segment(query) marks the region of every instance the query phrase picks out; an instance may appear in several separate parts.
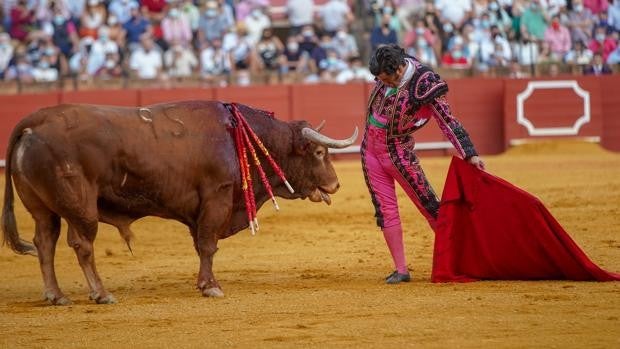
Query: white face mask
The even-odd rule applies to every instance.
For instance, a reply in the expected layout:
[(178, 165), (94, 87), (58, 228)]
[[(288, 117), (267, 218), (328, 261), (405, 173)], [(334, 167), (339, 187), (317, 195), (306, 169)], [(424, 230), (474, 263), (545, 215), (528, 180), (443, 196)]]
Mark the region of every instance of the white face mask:
[(287, 46), (288, 50), (292, 52), (297, 52), (298, 48), (299, 48), (299, 44), (296, 42), (291, 42), (287, 44)]
[(342, 31), (338, 31), (336, 35), (339, 40), (344, 40), (348, 37), (347, 36), (346, 32)]

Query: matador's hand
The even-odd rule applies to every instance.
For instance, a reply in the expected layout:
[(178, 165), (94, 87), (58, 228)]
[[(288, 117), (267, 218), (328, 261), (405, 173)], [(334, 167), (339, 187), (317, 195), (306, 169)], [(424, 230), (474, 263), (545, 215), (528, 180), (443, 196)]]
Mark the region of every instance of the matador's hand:
[(472, 156), (472, 157), (468, 159), (468, 162), (472, 164), (481, 170), (485, 170), (485, 165), (481, 158), (477, 156)]

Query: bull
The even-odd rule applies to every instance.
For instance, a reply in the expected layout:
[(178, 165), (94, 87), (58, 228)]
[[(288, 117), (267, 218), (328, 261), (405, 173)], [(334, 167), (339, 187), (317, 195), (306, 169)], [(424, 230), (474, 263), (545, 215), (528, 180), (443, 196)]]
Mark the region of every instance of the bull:
[[(187, 101), (154, 105), (142, 108), (82, 105), (62, 105), (41, 109), (21, 120), (11, 134), (7, 151), (5, 192), (1, 223), (5, 241), (16, 253), (38, 255), (44, 284), (44, 297), (54, 305), (63, 305), (71, 302), (62, 292), (55, 277), (54, 258), (62, 217), (68, 222), (67, 243), (75, 252), (88, 284), (90, 298), (98, 303), (116, 303), (115, 297), (105, 289), (96, 269), (93, 250), (99, 221), (115, 226), (129, 246), (133, 234), (129, 227), (133, 221), (146, 216), (156, 216), (181, 222), (188, 227), (200, 262), (197, 285), (203, 296), (220, 297), (224, 294), (212, 271), (213, 259), (219, 241), (249, 227), (241, 183), (240, 167), (230, 130), (235, 127), (229, 105), (214, 101)], [(287, 199), (308, 199), (314, 202), (330, 202), (330, 195), (338, 190), (339, 182), (328, 153), (328, 148), (341, 148), (351, 145), (358, 135), (358, 130), (348, 139), (338, 140), (327, 137), (304, 121), (283, 122), (272, 117), (269, 113), (239, 104), (239, 110), (285, 173), (295, 192), (290, 194), (281, 178), (267, 165), (265, 170), (275, 195)], [(13, 206), (14, 201), (13, 182), (17, 193), (35, 221), (34, 245), (19, 238)], [(270, 199), (262, 185), (254, 181), (256, 208)], [(254, 167), (252, 177), (257, 178)]]

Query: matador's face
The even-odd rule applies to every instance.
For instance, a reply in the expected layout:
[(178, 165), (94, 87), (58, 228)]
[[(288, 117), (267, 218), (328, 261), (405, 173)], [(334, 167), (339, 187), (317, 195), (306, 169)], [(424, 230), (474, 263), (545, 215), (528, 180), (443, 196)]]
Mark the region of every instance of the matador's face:
[(377, 74), (377, 78), (385, 84), (390, 87), (398, 87), (400, 83), (406, 69), (406, 64), (402, 64), (404, 65), (399, 66), (397, 70), (392, 74), (388, 74), (384, 72), (381, 72), (378, 76)]

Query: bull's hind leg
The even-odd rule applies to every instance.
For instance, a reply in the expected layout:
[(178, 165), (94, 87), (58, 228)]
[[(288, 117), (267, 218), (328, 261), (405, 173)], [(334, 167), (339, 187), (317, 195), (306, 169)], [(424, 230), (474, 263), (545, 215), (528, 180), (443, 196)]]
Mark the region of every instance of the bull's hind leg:
[(56, 246), (60, 233), (60, 217), (50, 211), (45, 213), (41, 212), (33, 214), (36, 224), (34, 242), (38, 252), (38, 256), (41, 270), (45, 287), (44, 296), (48, 301), (55, 305), (68, 305), (72, 303), (62, 292), (59, 288), (55, 272), (54, 261)]
[(36, 193), (26, 183), (21, 176), (17, 175), (14, 178), (16, 186), (23, 202), (35, 221), (35, 233), (33, 241), (36, 247), (44, 284), (44, 296), (51, 304), (58, 305), (65, 305), (72, 303), (63, 293), (59, 287), (55, 272), (54, 262), (56, 246), (60, 233), (60, 216), (53, 212), (47, 207)]
[(73, 219), (69, 220), (68, 237), (67, 235), (69, 245), (74, 248), (77, 257), (90, 289), (90, 298), (100, 304), (111, 304), (116, 303), (115, 297), (110, 293), (106, 291), (96, 269), (94, 254), (94, 248), (93, 244), (97, 233), (98, 225), (98, 220)]
[(73, 171), (71, 176), (67, 176), (59, 182), (59, 190), (65, 195), (60, 204), (63, 210), (60, 214), (68, 221), (67, 241), (70, 247), (74, 248), (79, 264), (82, 269), (90, 289), (90, 298), (98, 303), (116, 303), (114, 296), (106, 291), (98, 274), (96, 269), (94, 255), (94, 248), (93, 244), (97, 234), (99, 217), (97, 205), (97, 192), (96, 188), (90, 185), (81, 172)]

